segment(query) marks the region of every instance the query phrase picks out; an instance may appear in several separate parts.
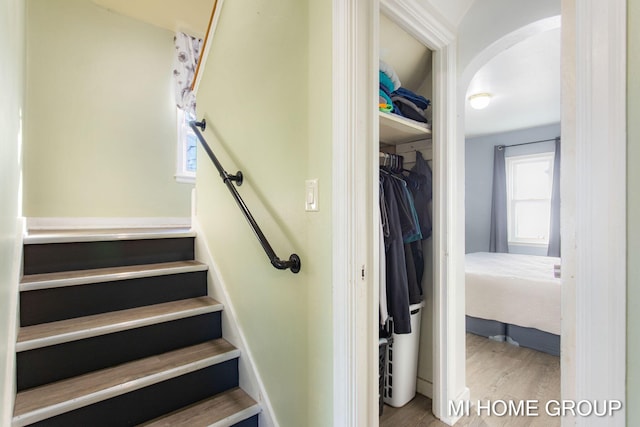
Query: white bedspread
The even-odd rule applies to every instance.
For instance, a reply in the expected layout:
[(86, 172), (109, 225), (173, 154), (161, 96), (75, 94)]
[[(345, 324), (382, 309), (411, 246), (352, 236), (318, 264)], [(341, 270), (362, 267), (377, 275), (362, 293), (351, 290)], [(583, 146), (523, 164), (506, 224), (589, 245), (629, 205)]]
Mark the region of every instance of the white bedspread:
[(498, 253), (480, 253), (466, 254), (465, 259), (466, 285), (466, 314), (474, 317), (499, 321), (525, 327), (533, 328), (560, 335), (561, 302), (561, 280), (554, 278), (554, 264), (560, 264), (560, 258)]

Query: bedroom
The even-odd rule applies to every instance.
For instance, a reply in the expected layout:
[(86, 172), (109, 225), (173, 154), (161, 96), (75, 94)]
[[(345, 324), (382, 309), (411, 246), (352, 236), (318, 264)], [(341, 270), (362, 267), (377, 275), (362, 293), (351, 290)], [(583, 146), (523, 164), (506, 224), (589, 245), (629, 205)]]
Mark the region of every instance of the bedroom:
[[(526, 345), (559, 356), (560, 312), (559, 266), (560, 262), (559, 197), (560, 171), (560, 28), (555, 28), (530, 37), (497, 55), (478, 71), (472, 79), (467, 90), (466, 123), (465, 207), (466, 213), (465, 234), (467, 330), (498, 339), (516, 341), (508, 333), (508, 324), (541, 330), (544, 334)], [(478, 107), (472, 104), (483, 93), (491, 94), (488, 105)], [(476, 320), (500, 321), (501, 325)]]
[[(465, 272), (467, 351), (467, 381), (473, 401), (488, 399), (520, 399), (535, 398), (542, 402), (560, 397), (560, 328), (561, 299), (559, 218), (560, 130), (560, 29), (556, 28), (531, 37), (496, 56), (473, 76), (467, 92), (468, 97), (484, 92), (494, 93), (487, 108), (478, 110), (466, 105), (466, 175)], [(559, 424), (559, 420), (547, 419), (545, 425)]]

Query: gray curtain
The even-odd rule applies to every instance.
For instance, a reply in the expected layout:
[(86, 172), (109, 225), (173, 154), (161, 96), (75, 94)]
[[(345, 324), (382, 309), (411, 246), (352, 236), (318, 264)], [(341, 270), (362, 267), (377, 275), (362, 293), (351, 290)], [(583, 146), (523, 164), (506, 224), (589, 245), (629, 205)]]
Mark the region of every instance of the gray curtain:
[(556, 138), (555, 145), (555, 150), (553, 176), (550, 219), (550, 232), (547, 256), (560, 257), (561, 255), (560, 249), (561, 245), (560, 232), (560, 167), (561, 161), (560, 142), (560, 138)]
[(490, 252), (497, 252), (508, 253), (507, 216), (506, 172), (505, 169), (505, 147), (501, 145), (494, 147), (493, 182), (491, 219), (490, 240)]

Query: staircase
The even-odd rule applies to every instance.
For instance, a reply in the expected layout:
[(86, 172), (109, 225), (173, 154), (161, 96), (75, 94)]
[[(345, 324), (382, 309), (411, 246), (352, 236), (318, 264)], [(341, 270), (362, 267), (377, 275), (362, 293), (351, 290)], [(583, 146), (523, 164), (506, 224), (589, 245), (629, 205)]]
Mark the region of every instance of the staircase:
[(13, 426), (187, 426), (258, 426), (259, 405), (238, 387), (238, 350), (221, 337), (221, 304), (207, 296), (207, 266), (194, 260), (194, 234), (186, 230), (157, 230), (38, 233), (26, 236), (24, 248), (24, 275), (20, 285), (20, 327), (16, 347), (17, 393), (14, 411)]

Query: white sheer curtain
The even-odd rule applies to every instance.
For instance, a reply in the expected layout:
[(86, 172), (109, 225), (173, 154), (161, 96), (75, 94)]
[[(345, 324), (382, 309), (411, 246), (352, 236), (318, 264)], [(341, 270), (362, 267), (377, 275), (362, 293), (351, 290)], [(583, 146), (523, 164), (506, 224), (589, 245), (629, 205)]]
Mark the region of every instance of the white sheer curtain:
[(173, 72), (176, 100), (176, 106), (195, 118), (196, 113), (196, 104), (195, 95), (190, 88), (193, 81), (198, 61), (200, 57), (203, 40), (180, 32), (175, 35), (174, 39), (175, 45), (174, 68)]
[(490, 241), (490, 252), (508, 253), (508, 243), (507, 202), (506, 181), (505, 158), (505, 147), (501, 145), (494, 147), (493, 181), (492, 202), (491, 218)]

